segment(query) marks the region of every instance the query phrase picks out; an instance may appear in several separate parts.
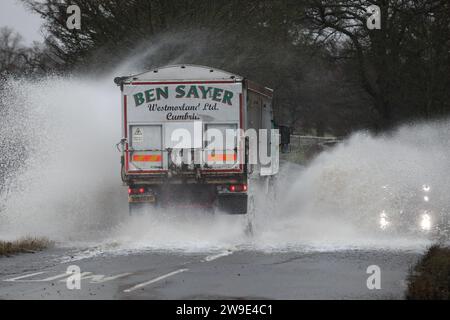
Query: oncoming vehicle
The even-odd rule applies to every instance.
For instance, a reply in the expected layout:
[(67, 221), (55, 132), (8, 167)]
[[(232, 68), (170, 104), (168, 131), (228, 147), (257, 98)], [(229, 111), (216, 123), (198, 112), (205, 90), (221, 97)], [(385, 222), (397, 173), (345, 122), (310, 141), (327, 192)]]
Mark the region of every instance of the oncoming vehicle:
[(410, 188), (406, 191), (404, 190), (400, 195), (392, 186), (386, 185), (382, 187), (385, 195), (384, 199), (385, 207), (380, 210), (378, 218), (378, 228), (384, 232), (394, 232), (402, 234), (409, 234), (422, 235), (434, 238), (448, 238), (449, 230), (448, 212), (438, 204), (442, 202), (438, 193), (433, 191), (431, 186), (427, 184), (414, 188)]

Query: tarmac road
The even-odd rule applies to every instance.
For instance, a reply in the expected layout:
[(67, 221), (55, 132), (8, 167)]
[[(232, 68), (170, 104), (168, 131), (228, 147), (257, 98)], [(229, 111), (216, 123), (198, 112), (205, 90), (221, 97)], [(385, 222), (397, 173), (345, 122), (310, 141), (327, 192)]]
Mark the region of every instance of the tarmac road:
[[(419, 257), (421, 253), (409, 251), (350, 250), (323, 252), (280, 252), (272, 253), (234, 249), (206, 253), (186, 254), (178, 252), (161, 252), (149, 251), (90, 254), (76, 249), (55, 248), (42, 252), (0, 258), (0, 299), (403, 299), (406, 286), (405, 278), (409, 269)], [(381, 272), (381, 289), (368, 290), (367, 285), (367, 268), (371, 265), (379, 265)], [(67, 268), (72, 265), (78, 265), (83, 275), (79, 289), (69, 290), (67, 286)]]
[[(422, 254), (423, 249), (346, 249), (290, 250), (265, 252), (257, 249), (233, 247), (228, 250), (210, 251), (198, 253), (187, 253), (180, 251), (140, 249), (136, 251), (112, 250), (105, 251), (100, 248), (64, 248), (58, 247), (41, 252), (17, 255), (12, 257), (0, 257), (0, 299), (403, 299), (406, 286), (406, 277), (410, 268)], [(381, 289), (369, 290), (367, 286), (368, 273), (367, 268), (373, 265), (379, 266), (381, 273)], [(82, 273), (79, 289), (70, 290), (67, 286), (67, 267), (77, 265)], [(291, 172), (299, 171), (302, 167), (291, 163), (295, 170), (286, 170), (286, 163), (282, 162), (285, 174), (289, 178)]]

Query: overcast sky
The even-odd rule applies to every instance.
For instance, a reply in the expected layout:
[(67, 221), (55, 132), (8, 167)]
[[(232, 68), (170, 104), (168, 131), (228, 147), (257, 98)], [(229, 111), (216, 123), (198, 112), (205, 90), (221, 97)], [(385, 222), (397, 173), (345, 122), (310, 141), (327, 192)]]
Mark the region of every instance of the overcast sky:
[(23, 6), (19, 0), (0, 0), (0, 27), (7, 26), (12, 28), (23, 36), (24, 40), (24, 44), (30, 44), (34, 41), (43, 41), (43, 37), (40, 28), (43, 22), (40, 17), (36, 14), (29, 11)]

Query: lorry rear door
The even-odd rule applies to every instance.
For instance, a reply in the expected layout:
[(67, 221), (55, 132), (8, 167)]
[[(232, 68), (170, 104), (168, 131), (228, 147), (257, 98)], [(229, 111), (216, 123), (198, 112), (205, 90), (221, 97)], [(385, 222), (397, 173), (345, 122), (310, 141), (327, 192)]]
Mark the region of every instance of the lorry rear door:
[[(237, 129), (243, 127), (243, 83), (232, 80), (205, 80), (187, 81), (134, 81), (123, 86), (123, 104), (124, 136), (127, 140), (129, 157), (125, 158), (127, 171), (138, 174), (148, 171), (165, 171), (174, 166), (180, 166), (173, 159), (172, 155), (176, 155), (182, 150), (183, 158), (180, 167), (185, 168), (184, 164), (190, 163), (187, 158), (191, 154), (199, 155), (201, 170), (210, 171), (242, 170), (239, 165), (240, 154), (239, 142), (236, 138)], [(215, 133), (222, 133), (222, 146), (217, 140), (214, 146), (204, 142), (212, 137)], [(183, 133), (192, 137), (183, 141), (179, 140)], [(188, 169), (194, 168), (189, 165)]]
[(134, 124), (130, 126), (130, 132), (131, 134), (129, 142), (130, 142), (129, 148), (130, 152), (130, 170), (136, 170), (143, 171), (159, 169), (163, 168), (162, 136), (162, 125)]
[(238, 156), (238, 140), (237, 135), (238, 123), (221, 124), (211, 123), (205, 125), (205, 132), (206, 136), (205, 139), (204, 158), (208, 166), (212, 168), (230, 169), (239, 167)]

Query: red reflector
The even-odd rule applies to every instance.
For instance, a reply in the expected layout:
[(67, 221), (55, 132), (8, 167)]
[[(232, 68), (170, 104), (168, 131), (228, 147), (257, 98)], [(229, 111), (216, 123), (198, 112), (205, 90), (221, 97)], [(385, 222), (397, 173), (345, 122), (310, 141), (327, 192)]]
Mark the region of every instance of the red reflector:
[(243, 185), (230, 185), (229, 187), (229, 191), (232, 192), (246, 192), (247, 190), (248, 189), (246, 184), (241, 184)]

